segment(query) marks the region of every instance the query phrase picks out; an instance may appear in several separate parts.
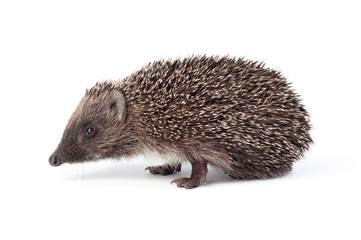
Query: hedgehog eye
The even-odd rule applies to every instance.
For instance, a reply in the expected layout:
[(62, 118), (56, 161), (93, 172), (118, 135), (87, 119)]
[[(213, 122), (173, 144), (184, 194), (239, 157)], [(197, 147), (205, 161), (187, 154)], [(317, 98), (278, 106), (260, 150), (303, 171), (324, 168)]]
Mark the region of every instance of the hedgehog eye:
[(95, 130), (93, 127), (88, 127), (87, 129), (86, 127), (85, 134), (86, 135), (90, 135), (94, 134)]

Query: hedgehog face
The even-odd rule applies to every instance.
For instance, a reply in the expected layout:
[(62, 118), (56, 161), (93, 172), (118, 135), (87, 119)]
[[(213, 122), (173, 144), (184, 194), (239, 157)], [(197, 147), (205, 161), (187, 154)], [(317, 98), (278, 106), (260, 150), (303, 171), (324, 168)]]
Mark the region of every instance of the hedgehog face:
[(111, 158), (116, 149), (120, 149), (122, 145), (120, 141), (125, 118), (125, 101), (123, 96), (119, 91), (112, 90), (110, 91), (97, 92), (95, 93), (87, 92), (70, 119), (65, 130), (61, 141), (56, 150), (49, 159), (49, 163), (53, 166), (59, 166), (64, 163), (73, 163), (89, 161), (94, 161), (103, 158)]
[(64, 131), (62, 139), (58, 147), (52, 156), (50, 157), (49, 162), (52, 166), (59, 166), (64, 163), (74, 163), (79, 162), (90, 161), (99, 159), (97, 152), (94, 147), (103, 130), (97, 125), (93, 123), (89, 122), (90, 123), (81, 124), (74, 126), (66, 127), (68, 128)]

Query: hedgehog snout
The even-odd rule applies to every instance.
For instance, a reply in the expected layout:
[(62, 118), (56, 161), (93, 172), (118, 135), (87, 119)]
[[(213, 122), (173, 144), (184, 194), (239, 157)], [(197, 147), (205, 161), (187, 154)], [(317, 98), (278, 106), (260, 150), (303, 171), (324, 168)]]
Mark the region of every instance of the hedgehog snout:
[(60, 166), (62, 163), (60, 156), (56, 154), (54, 154), (50, 156), (49, 161), (50, 165), (53, 166)]

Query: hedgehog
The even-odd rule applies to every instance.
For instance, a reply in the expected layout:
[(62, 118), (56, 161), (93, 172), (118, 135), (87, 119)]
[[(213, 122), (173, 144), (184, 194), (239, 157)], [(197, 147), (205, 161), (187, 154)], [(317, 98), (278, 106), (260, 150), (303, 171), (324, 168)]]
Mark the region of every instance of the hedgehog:
[(181, 164), (188, 161), (191, 166), (191, 176), (178, 178), (171, 182), (182, 188), (190, 189), (205, 184), (208, 166), (213, 167), (221, 172), (237, 179), (261, 179), (279, 177), (290, 171), (294, 162), (302, 157), (312, 142), (310, 134), (310, 118), (299, 96), (280, 72), (266, 67), (264, 63), (240, 58), (212, 56), (193, 56), (182, 59), (154, 61), (121, 80), (99, 82), (93, 87), (88, 89), (68, 122), (59, 145), (49, 159), (51, 166), (59, 166), (64, 163), (76, 163), (110, 158), (114, 159), (152, 152), (164, 157), (163, 165), (146, 167), (150, 173), (164, 175), (181, 172)]

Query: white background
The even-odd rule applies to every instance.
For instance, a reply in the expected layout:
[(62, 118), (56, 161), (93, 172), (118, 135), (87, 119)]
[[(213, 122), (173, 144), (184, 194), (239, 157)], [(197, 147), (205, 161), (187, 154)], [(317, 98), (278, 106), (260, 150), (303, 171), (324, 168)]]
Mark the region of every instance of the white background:
[[(0, 102), (1, 106), (0, 209), (0, 239), (231, 239), (360, 239), (361, 200), (360, 195), (360, 75), (360, 8), (356, 1), (196, 1), (98, 1), (0, 1), (0, 75), (1, 85)], [(295, 164), (293, 172), (282, 178), (259, 181), (241, 181), (233, 180), (212, 170), (208, 176), (208, 184), (193, 190), (180, 189), (168, 183), (176, 176), (153, 176), (143, 170), (148, 164), (146, 158), (129, 161), (105, 161), (93, 164), (67, 165), (55, 168), (49, 166), (48, 158), (57, 145), (67, 121), (87, 87), (101, 80), (122, 78), (149, 62), (163, 58), (185, 57), (192, 54), (228, 54), (266, 62), (268, 66), (282, 71), (302, 98), (312, 116), (314, 144), (305, 158)], [(187, 166), (178, 176), (189, 176), (191, 167)]]

